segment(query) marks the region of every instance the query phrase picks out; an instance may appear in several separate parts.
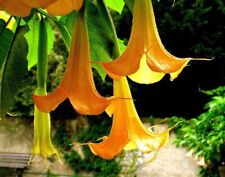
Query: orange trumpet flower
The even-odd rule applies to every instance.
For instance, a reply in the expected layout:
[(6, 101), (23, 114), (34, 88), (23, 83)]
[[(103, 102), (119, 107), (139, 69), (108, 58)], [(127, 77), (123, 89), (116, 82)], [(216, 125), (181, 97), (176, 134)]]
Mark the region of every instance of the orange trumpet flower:
[(59, 16), (65, 15), (69, 13), (74, 10), (79, 10), (82, 6), (83, 4), (83, 0), (57, 0), (56, 2), (50, 5), (46, 8), (48, 12), (50, 15)]
[(30, 7), (25, 5), (19, 1), (17, 0), (0, 0), (0, 11), (5, 11), (11, 15), (14, 16), (19, 16), (24, 17), (29, 16), (31, 9)]
[(127, 99), (119, 99), (113, 102), (107, 110), (108, 114), (113, 114), (113, 123), (111, 131), (109, 137), (102, 137), (103, 141), (98, 143), (88, 143), (89, 146), (93, 154), (97, 155), (105, 159), (112, 159), (122, 151), (122, 149), (128, 150), (137, 148), (144, 152), (148, 153), (153, 151), (157, 151), (161, 147), (167, 144), (169, 137), (169, 129), (161, 133), (157, 133), (149, 130), (143, 125), (138, 115), (133, 102), (132, 97), (126, 77), (122, 77), (119, 79), (114, 81), (114, 96), (126, 98)]
[(76, 111), (81, 114), (90, 115), (96, 115), (102, 113), (111, 103), (115, 99), (114, 97), (106, 98), (102, 97), (97, 91), (94, 84), (93, 75), (91, 68), (90, 58), (90, 54), (88, 36), (86, 24), (83, 16), (79, 13), (77, 18), (73, 36), (72, 43), (66, 68), (63, 79), (58, 87), (51, 93), (46, 96), (38, 96), (34, 95), (33, 98), (37, 107), (44, 112), (49, 112), (53, 110), (63, 101), (68, 98)]
[(175, 79), (179, 74), (182, 70), (192, 58), (179, 58), (174, 56), (167, 51), (164, 47), (159, 36), (155, 20), (155, 18), (151, 0), (135, 0), (133, 15), (133, 22), (131, 34), (127, 47), (124, 53), (119, 57), (113, 61), (109, 62), (100, 62), (110, 76), (115, 79), (117, 79), (122, 76), (129, 76), (133, 80), (140, 83), (153, 83), (158, 81), (162, 79), (165, 74), (168, 73), (171, 75), (171, 80)]

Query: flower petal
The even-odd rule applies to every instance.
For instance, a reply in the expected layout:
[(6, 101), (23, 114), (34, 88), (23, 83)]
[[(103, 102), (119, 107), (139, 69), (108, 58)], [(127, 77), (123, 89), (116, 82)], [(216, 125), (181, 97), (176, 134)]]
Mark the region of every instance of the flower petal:
[(56, 1), (58, 0), (17, 0), (15, 1), (19, 1), (25, 5), (32, 8), (45, 8), (49, 5), (55, 2)]
[[(134, 105), (133, 100), (127, 100), (129, 99), (125, 100), (120, 100), (123, 101), (125, 105), (123, 105), (123, 111), (126, 112), (127, 123), (130, 137), (131, 139), (131, 144), (127, 146), (129, 146), (129, 148), (134, 147), (132, 148), (137, 148), (144, 152), (150, 152), (158, 149), (163, 146), (168, 142), (169, 136), (169, 130), (167, 130), (161, 133), (157, 133), (147, 130), (142, 123), (138, 115)], [(114, 87), (118, 87), (119, 91), (120, 97), (124, 97), (128, 98), (128, 97), (132, 98), (132, 97), (127, 80), (124, 76), (117, 82), (121, 82), (117, 85)]]
[(146, 14), (146, 22), (147, 29), (145, 49), (146, 50), (147, 62), (152, 71), (159, 72), (170, 73), (177, 72), (179, 69), (180, 73), (183, 67), (184, 69), (184, 65), (188, 63), (191, 59), (192, 58), (179, 58), (174, 56), (168, 52), (165, 48), (162, 43), (158, 32), (154, 14), (154, 12), (151, 0), (144, 0), (138, 2), (141, 3), (145, 4)]
[(141, 60), (140, 62), (140, 66), (138, 70), (133, 74), (129, 75), (129, 78), (133, 81), (137, 83), (144, 84), (151, 84), (159, 81), (164, 77), (165, 73), (155, 72), (151, 70), (148, 66), (146, 59), (146, 56), (144, 55)]
[(111, 159), (113, 158), (121, 152), (124, 147), (129, 141), (129, 137), (127, 128), (126, 115), (124, 111), (123, 104), (122, 100), (116, 100), (116, 102), (113, 119), (113, 123), (111, 131), (109, 137), (107, 137), (103, 138), (103, 141), (99, 143), (88, 143), (89, 146), (93, 154), (97, 155), (105, 159)]
[(7, 0), (0, 2), (0, 10), (4, 10), (8, 13), (13, 16), (19, 16), (24, 17), (29, 16), (31, 9), (31, 8), (21, 3), (20, 1), (16, 0)]
[(132, 29), (128, 45), (125, 51), (121, 56), (114, 60), (110, 62), (102, 62), (101, 64), (109, 75), (114, 79), (119, 79), (114, 76), (114, 75), (121, 76), (126, 76), (134, 73), (138, 70), (140, 61), (144, 52), (144, 45), (145, 37), (143, 33), (143, 16), (142, 9), (137, 5), (141, 5), (137, 3), (135, 4), (137, 4), (134, 8), (133, 22)]
[(83, 0), (57, 0), (56, 2), (50, 5), (46, 8), (48, 12), (50, 15), (59, 16), (65, 15), (69, 13), (74, 10), (79, 10), (82, 6), (83, 4)]

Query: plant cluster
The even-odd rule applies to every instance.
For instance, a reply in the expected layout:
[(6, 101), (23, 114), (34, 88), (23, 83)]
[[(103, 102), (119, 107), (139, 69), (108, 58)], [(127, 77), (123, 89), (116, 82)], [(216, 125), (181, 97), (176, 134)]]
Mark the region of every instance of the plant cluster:
[(216, 89), (208, 91), (203, 92), (209, 95), (212, 95), (212, 100), (207, 103), (205, 107), (206, 111), (195, 118), (189, 120), (185, 120), (184, 118), (173, 117), (168, 119), (170, 123), (174, 124), (176, 122), (182, 122), (179, 127), (175, 130), (177, 135), (177, 137), (174, 142), (178, 146), (187, 147), (191, 153), (197, 157), (201, 162), (202, 168), (200, 174), (203, 177), (218, 177), (218, 167), (225, 164), (225, 133), (224, 135), (225, 129), (225, 87), (223, 86)]

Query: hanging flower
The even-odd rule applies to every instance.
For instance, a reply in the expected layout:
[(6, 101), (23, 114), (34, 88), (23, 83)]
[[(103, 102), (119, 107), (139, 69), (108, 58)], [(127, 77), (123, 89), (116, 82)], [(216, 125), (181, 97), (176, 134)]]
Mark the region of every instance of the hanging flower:
[(73, 11), (74, 10), (78, 10), (82, 7), (83, 3), (83, 0), (57, 0), (56, 2), (50, 5), (46, 8), (48, 12), (50, 15), (59, 16), (65, 15)]
[(106, 98), (102, 97), (97, 91), (94, 84), (93, 75), (91, 68), (89, 47), (87, 29), (85, 22), (82, 15), (78, 14), (75, 27), (73, 36), (71, 49), (69, 55), (67, 66), (65, 71), (63, 79), (58, 87), (51, 93), (46, 96), (38, 96), (34, 95), (33, 98), (37, 107), (44, 112), (49, 112), (53, 110), (63, 101), (68, 98), (76, 111), (81, 114), (90, 115), (96, 115), (102, 113), (110, 104), (115, 98), (114, 97)]
[(30, 7), (25, 5), (18, 0), (0, 0), (0, 11), (5, 11), (11, 15), (14, 16), (19, 16), (24, 17), (29, 16), (31, 9)]
[(154, 132), (150, 129), (145, 128), (140, 119), (137, 113), (133, 102), (132, 97), (126, 77), (122, 77), (119, 79), (114, 81), (114, 96), (118, 97), (122, 97), (126, 99), (119, 99), (115, 101), (108, 107), (107, 111), (109, 115), (113, 114), (113, 123), (111, 131), (109, 137), (102, 137), (103, 141), (98, 143), (88, 143), (89, 146), (93, 154), (97, 155), (105, 159), (111, 159), (120, 153), (122, 149), (128, 150), (135, 149), (139, 149), (143, 152), (150, 153), (148, 152), (157, 151), (161, 147), (167, 144), (169, 137), (169, 129), (161, 133)]
[[(152, 5), (151, 0), (135, 0), (134, 8), (133, 13), (133, 22), (131, 34), (127, 47), (124, 53), (118, 58), (111, 62), (103, 62), (101, 63), (107, 72), (112, 78), (117, 79), (122, 76), (129, 76), (133, 80), (140, 83), (153, 83), (161, 80), (163, 76), (167, 73), (169, 73), (171, 77), (171, 80), (175, 79), (192, 58), (179, 58), (174, 56), (167, 51), (164, 47), (159, 36), (156, 24)], [(145, 73), (144, 75), (141, 73)]]

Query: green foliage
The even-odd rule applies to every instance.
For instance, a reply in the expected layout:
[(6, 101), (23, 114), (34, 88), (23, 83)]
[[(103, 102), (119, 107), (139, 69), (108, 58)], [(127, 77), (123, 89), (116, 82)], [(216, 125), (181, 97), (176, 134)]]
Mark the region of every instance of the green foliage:
[(201, 114), (196, 118), (190, 120), (186, 120), (182, 118), (173, 117), (169, 119), (170, 123), (174, 123), (182, 120), (184, 122), (176, 129), (177, 139), (173, 142), (178, 146), (182, 146), (186, 147), (200, 158), (200, 157), (204, 157), (207, 167), (206, 169), (202, 169), (200, 173), (202, 177), (213, 177), (217, 175), (218, 166), (223, 164), (221, 163), (225, 161), (224, 157), (225, 155), (225, 133), (224, 135), (225, 129), (225, 92), (224, 87), (220, 87), (216, 89), (208, 92), (209, 93), (219, 93), (221, 95), (213, 96), (211, 101), (207, 103), (205, 107), (207, 111)]
[(119, 53), (119, 49), (117, 45), (117, 41), (116, 34), (114, 27), (112, 23), (112, 20), (106, 7), (103, 1), (99, 0), (97, 0), (96, 3), (90, 3), (88, 4), (87, 13), (87, 17), (88, 29), (90, 44), (91, 55), (91, 59), (93, 62), (93, 67), (98, 71), (100, 75), (103, 80), (105, 79), (106, 74), (102, 67), (98, 64), (95, 64), (96, 61), (109, 61), (113, 58), (117, 57)]
[(56, 132), (54, 138), (55, 143), (61, 148), (64, 154), (64, 158), (65, 158), (67, 163), (71, 166), (75, 173), (87, 172), (88, 173), (93, 173), (95, 177), (106, 177), (104, 176), (114, 177), (118, 175), (121, 169), (118, 161), (114, 160), (105, 160), (99, 157), (93, 155), (90, 150), (86, 145), (82, 146), (82, 150), (84, 157), (82, 158), (76, 151), (72, 149), (72, 142), (86, 142), (95, 141), (105, 135), (109, 134), (110, 129), (111, 125), (111, 118), (106, 119), (105, 117), (98, 117), (89, 117), (88, 122), (88, 127), (81, 127), (72, 132), (66, 126), (61, 123)]
[[(26, 58), (28, 49), (27, 43), (24, 37), (24, 35), (27, 31), (28, 30), (26, 26), (21, 27), (20, 25), (11, 39), (10, 44), (4, 50), (7, 51), (7, 52), (3, 59), (0, 70), (0, 117), (4, 117), (5, 115), (13, 104), (15, 100), (14, 101), (14, 97), (17, 92), (21, 87), (21, 81), (27, 71), (27, 62)], [(6, 28), (6, 32), (8, 31)], [(10, 36), (10, 31), (9, 34)]]

